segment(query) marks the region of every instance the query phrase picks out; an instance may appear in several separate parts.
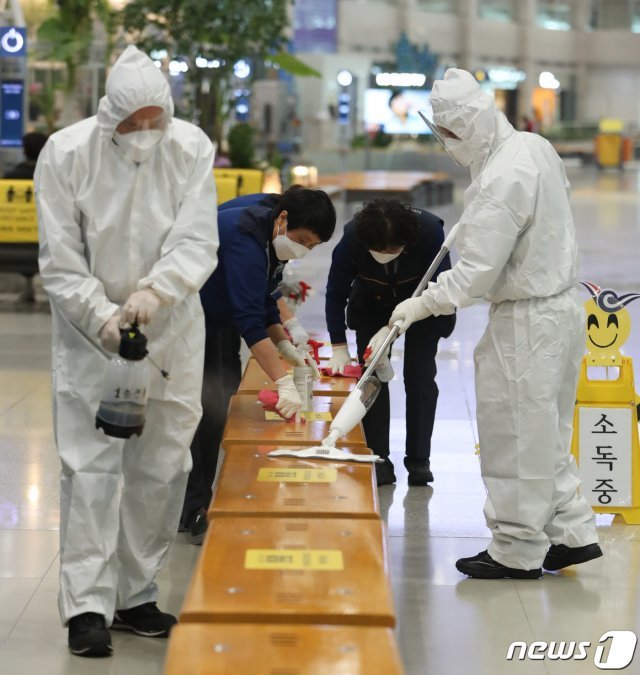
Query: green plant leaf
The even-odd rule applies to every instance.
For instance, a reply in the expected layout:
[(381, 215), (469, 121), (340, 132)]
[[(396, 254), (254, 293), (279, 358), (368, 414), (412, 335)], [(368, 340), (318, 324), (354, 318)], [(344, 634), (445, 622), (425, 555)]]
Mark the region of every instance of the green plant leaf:
[(42, 23), (37, 32), (38, 40), (41, 41), (54, 43), (69, 42), (74, 39), (74, 33), (61, 21), (59, 17), (52, 17)]
[(291, 54), (286, 52), (281, 52), (279, 53), (268, 57), (271, 62), (278, 65), (284, 70), (294, 76), (309, 77), (309, 76), (321, 78), (322, 77), (321, 73)]

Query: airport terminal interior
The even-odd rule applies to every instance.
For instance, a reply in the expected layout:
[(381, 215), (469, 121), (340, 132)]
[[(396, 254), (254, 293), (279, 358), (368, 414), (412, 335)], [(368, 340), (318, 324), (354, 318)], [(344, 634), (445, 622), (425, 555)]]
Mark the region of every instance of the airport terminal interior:
[[(86, 659), (70, 653), (58, 610), (60, 558), (60, 463), (53, 432), (51, 378), (52, 316), (39, 274), (28, 280), (38, 238), (20, 239), (19, 228), (6, 220), (21, 184), (0, 179), (0, 472), (0, 675), (396, 675), (513, 674), (582, 675), (615, 668), (640, 674), (640, 653), (628, 642), (640, 633), (640, 517), (634, 525), (601, 500), (595, 516), (602, 557), (533, 579), (472, 579), (456, 570), (456, 561), (484, 550), (492, 539), (483, 514), (487, 493), (480, 473), (475, 384), (474, 349), (487, 327), (489, 303), (483, 300), (458, 310), (454, 332), (439, 343), (436, 360), (439, 395), (431, 447), (432, 483), (409, 487), (403, 462), (405, 443), (404, 335), (392, 347), (390, 458), (395, 467), (396, 483), (377, 486), (371, 466), (374, 511), (385, 529), (380, 551), (381, 587), (370, 588), (371, 598), (390, 584), (392, 621), (382, 623), (398, 660), (393, 668), (373, 665), (351, 645), (329, 671), (321, 654), (287, 663), (262, 656), (248, 671), (212, 670), (213, 657), (229, 648), (215, 629), (260, 624), (259, 613), (207, 619), (209, 640), (192, 644), (202, 665), (180, 667), (166, 660), (172, 642), (112, 630), (113, 656)], [(325, 314), (325, 291), (333, 251), (346, 225), (366, 200), (390, 195), (441, 217), (447, 234), (462, 216), (470, 171), (455, 164), (411, 111), (428, 106), (432, 85), (450, 67), (466, 68), (517, 129), (547, 137), (563, 161), (569, 182), (579, 257), (577, 279), (619, 294), (640, 294), (640, 2), (635, 0), (447, 0), (299, 0), (289, 7), (289, 44), (299, 44), (295, 57), (317, 71), (317, 77), (282, 76), (265, 66), (254, 76), (251, 54), (229, 76), (229, 111), (217, 149), (216, 171), (231, 170), (234, 166), (230, 129), (253, 127), (252, 168), (261, 169), (261, 192), (278, 192), (294, 182), (328, 191), (336, 211), (336, 230), (329, 242), (287, 265), (286, 276), (309, 285), (309, 295), (294, 310), (311, 337), (323, 343), (321, 357), (332, 356)], [(51, 131), (95, 113), (109, 67), (127, 43), (120, 32), (112, 57), (94, 49), (78, 76), (82, 86), (72, 105), (61, 87), (50, 90), (59, 107), (50, 119), (43, 94), (62, 71), (53, 54), (10, 54), (20, 40), (37, 40), (37, 27), (56, 13), (47, 2), (0, 0), (0, 79), (3, 111), (19, 104), (20, 119), (0, 122), (0, 167), (4, 171), (22, 160), (22, 133)], [(191, 544), (189, 532), (178, 532), (157, 579), (159, 608), (180, 617), (203, 555), (223, 545), (210, 535), (201, 546)], [(200, 55), (197, 67), (181, 54), (150, 54), (167, 76), (177, 108), (189, 97), (188, 68), (215, 69), (216, 54)], [(640, 508), (640, 448), (635, 423), (629, 441), (630, 506)], [(640, 365), (640, 301), (627, 303), (632, 328), (620, 351)], [(410, 115), (391, 120), (389, 96), (398, 91), (407, 99)], [(218, 181), (218, 202), (244, 194), (239, 183)], [(305, 624), (295, 606), (276, 620), (281, 625)], [(601, 367), (591, 377), (614, 380), (620, 369)], [(339, 628), (358, 626), (358, 616), (328, 621)], [(606, 392), (599, 402), (603, 409), (620, 402)], [(246, 516), (247, 528), (258, 527), (268, 519)], [(222, 444), (216, 478), (229, 455)], [(586, 286), (576, 285), (585, 304), (591, 296)], [(184, 118), (206, 126), (191, 108)], [(355, 332), (347, 332), (350, 352), (355, 355)], [(251, 356), (243, 343), (241, 351), (243, 369)], [(150, 12), (155, 3), (131, 0)], [(110, 3), (116, 15), (129, 3)], [(453, 242), (452, 265), (460, 258)], [(104, 47), (104, 35), (98, 30), (97, 44)]]
[[(528, 673), (579, 674), (599, 671), (586, 662), (506, 662), (507, 650), (512, 641), (598, 641), (606, 631), (638, 628), (640, 536), (637, 526), (621, 524), (610, 515), (598, 515), (598, 532), (605, 557), (582, 566), (532, 581), (467, 579), (453, 567), (457, 558), (475, 554), (487, 545), (488, 534), (482, 513), (485, 497), (476, 454), (473, 348), (485, 328), (488, 306), (482, 304), (460, 311), (454, 335), (443, 341), (437, 358), (440, 395), (432, 449), (433, 485), (408, 488), (402, 463), (405, 431), (402, 381), (397, 375), (391, 384), (392, 418), (391, 437), (397, 484), (379, 488), (380, 508), (387, 526), (389, 571), (398, 621), (397, 638), (406, 673)], [(50, 318), (44, 308), (45, 298), (38, 292), (38, 311), (12, 311), (12, 300), (5, 296), (2, 318), (1, 458), (2, 472), (1, 588), (2, 672), (61, 675), (95, 673), (151, 675), (162, 672), (166, 644), (123, 634), (114, 634), (115, 655), (108, 662), (80, 660), (68, 653), (57, 613), (59, 497), (59, 463), (52, 435), (50, 408)], [(572, 200), (581, 254), (580, 278), (618, 289), (637, 289), (637, 221), (640, 210), (640, 175), (637, 170), (601, 174), (592, 169), (577, 169), (569, 174), (574, 187)], [(189, 544), (186, 533), (178, 535), (159, 580), (161, 606), (169, 611), (179, 612), (200, 549)], [(323, 315), (323, 286), (331, 249), (321, 247), (305, 261), (305, 278), (317, 291), (303, 306), (299, 315), (312, 332), (326, 333)], [(460, 201), (435, 211), (450, 225), (460, 213)], [(640, 339), (634, 330), (624, 351), (640, 359)], [(402, 341), (393, 349), (392, 363), (401, 373)]]

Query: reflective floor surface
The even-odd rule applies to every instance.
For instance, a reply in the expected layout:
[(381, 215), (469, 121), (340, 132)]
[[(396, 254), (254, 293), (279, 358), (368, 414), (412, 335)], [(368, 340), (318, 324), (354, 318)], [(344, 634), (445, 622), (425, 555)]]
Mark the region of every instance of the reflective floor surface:
[[(442, 342), (438, 357), (440, 397), (432, 451), (433, 487), (408, 489), (402, 461), (404, 445), (404, 395), (401, 377), (392, 381), (392, 452), (398, 483), (380, 489), (381, 504), (388, 529), (390, 572), (398, 618), (398, 641), (407, 675), (472, 673), (479, 675), (502, 673), (579, 674), (601, 672), (593, 663), (600, 636), (613, 629), (640, 632), (640, 527), (626, 526), (607, 514), (597, 517), (605, 558), (534, 581), (478, 581), (465, 578), (453, 567), (456, 559), (485, 549), (489, 539), (482, 514), (484, 491), (475, 452), (476, 438), (472, 352), (486, 322), (486, 304), (460, 311), (454, 335)], [(115, 633), (113, 658), (94, 661), (70, 656), (66, 646), (66, 631), (60, 627), (56, 603), (58, 563), (58, 461), (52, 437), (49, 377), (50, 316), (42, 311), (28, 312), (7, 297), (0, 298), (0, 583), (0, 671), (1, 675), (161, 674), (166, 642)], [(570, 170), (581, 258), (580, 278), (625, 292), (640, 292), (640, 175), (636, 171), (599, 173), (591, 169)], [(178, 613), (199, 549), (179, 534), (159, 580), (161, 608)], [(302, 323), (311, 331), (323, 335), (323, 292), (332, 244), (316, 249), (296, 270), (316, 291), (299, 313)], [(536, 660), (506, 660), (511, 642), (589, 642), (586, 659)], [(628, 307), (637, 326), (624, 350), (640, 363), (640, 301)], [(460, 203), (434, 210), (450, 227), (460, 212)], [(401, 373), (402, 341), (398, 341), (392, 361)], [(640, 652), (625, 672), (640, 673)], [(347, 208), (338, 204), (341, 224), (348, 215)]]

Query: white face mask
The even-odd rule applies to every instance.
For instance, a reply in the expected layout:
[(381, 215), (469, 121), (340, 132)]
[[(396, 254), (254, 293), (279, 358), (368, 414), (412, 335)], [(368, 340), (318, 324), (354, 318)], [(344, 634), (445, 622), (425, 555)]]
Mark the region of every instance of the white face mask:
[(383, 253), (375, 251), (368, 251), (371, 255), (378, 263), (382, 264), (386, 264), (392, 261), (401, 255), (403, 248), (401, 250), (395, 253)]
[(294, 241), (286, 236), (286, 225), (285, 228), (285, 234), (279, 234), (280, 227), (278, 224), (278, 234), (273, 240), (273, 245), (277, 258), (282, 261), (303, 258), (310, 250), (304, 245)]
[(461, 166), (467, 167), (470, 166), (473, 160), (467, 143), (458, 139), (445, 138), (445, 148), (452, 158)]
[(124, 134), (117, 132), (114, 133), (114, 138), (117, 144), (122, 150), (126, 157), (137, 163), (143, 162), (151, 156), (156, 147), (161, 141), (165, 132), (157, 129), (135, 131)]

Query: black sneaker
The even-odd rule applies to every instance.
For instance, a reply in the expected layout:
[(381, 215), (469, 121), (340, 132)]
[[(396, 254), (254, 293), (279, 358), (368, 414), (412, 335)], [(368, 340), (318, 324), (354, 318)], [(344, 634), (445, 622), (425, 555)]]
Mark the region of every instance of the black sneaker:
[(377, 484), (379, 486), (392, 484), (396, 482), (396, 478), (393, 464), (389, 458), (384, 458), (384, 463), (377, 462), (375, 465)]
[(601, 557), (603, 553), (598, 543), (594, 543), (580, 547), (568, 547), (564, 545), (551, 545), (541, 566), (546, 570), (551, 571), (556, 571), (572, 565), (583, 563)]
[(202, 545), (208, 528), (207, 511), (202, 507), (196, 514), (192, 520), (189, 527), (190, 537), (190, 543), (194, 545)]
[(176, 617), (170, 614), (161, 612), (157, 607), (156, 602), (150, 602), (128, 609), (122, 610), (116, 610), (113, 622), (111, 628), (115, 630), (126, 630), (134, 632), (135, 634), (147, 637), (167, 637), (173, 625), (177, 623)]
[(473, 557), (459, 559), (456, 563), (456, 568), (461, 572), (472, 578), (487, 579), (501, 579), (505, 578), (522, 579), (539, 579), (542, 575), (542, 569), (540, 568), (529, 570), (510, 568), (503, 565), (492, 559), (486, 550)]
[(68, 643), (70, 651), (76, 655), (88, 657), (103, 657), (112, 655), (111, 637), (107, 628), (104, 616), (90, 611), (71, 618), (68, 623)]
[(429, 483), (434, 481), (433, 475), (430, 469), (429, 460), (427, 459), (417, 459), (406, 457), (404, 459), (404, 464), (408, 472), (408, 486), (425, 486)]

